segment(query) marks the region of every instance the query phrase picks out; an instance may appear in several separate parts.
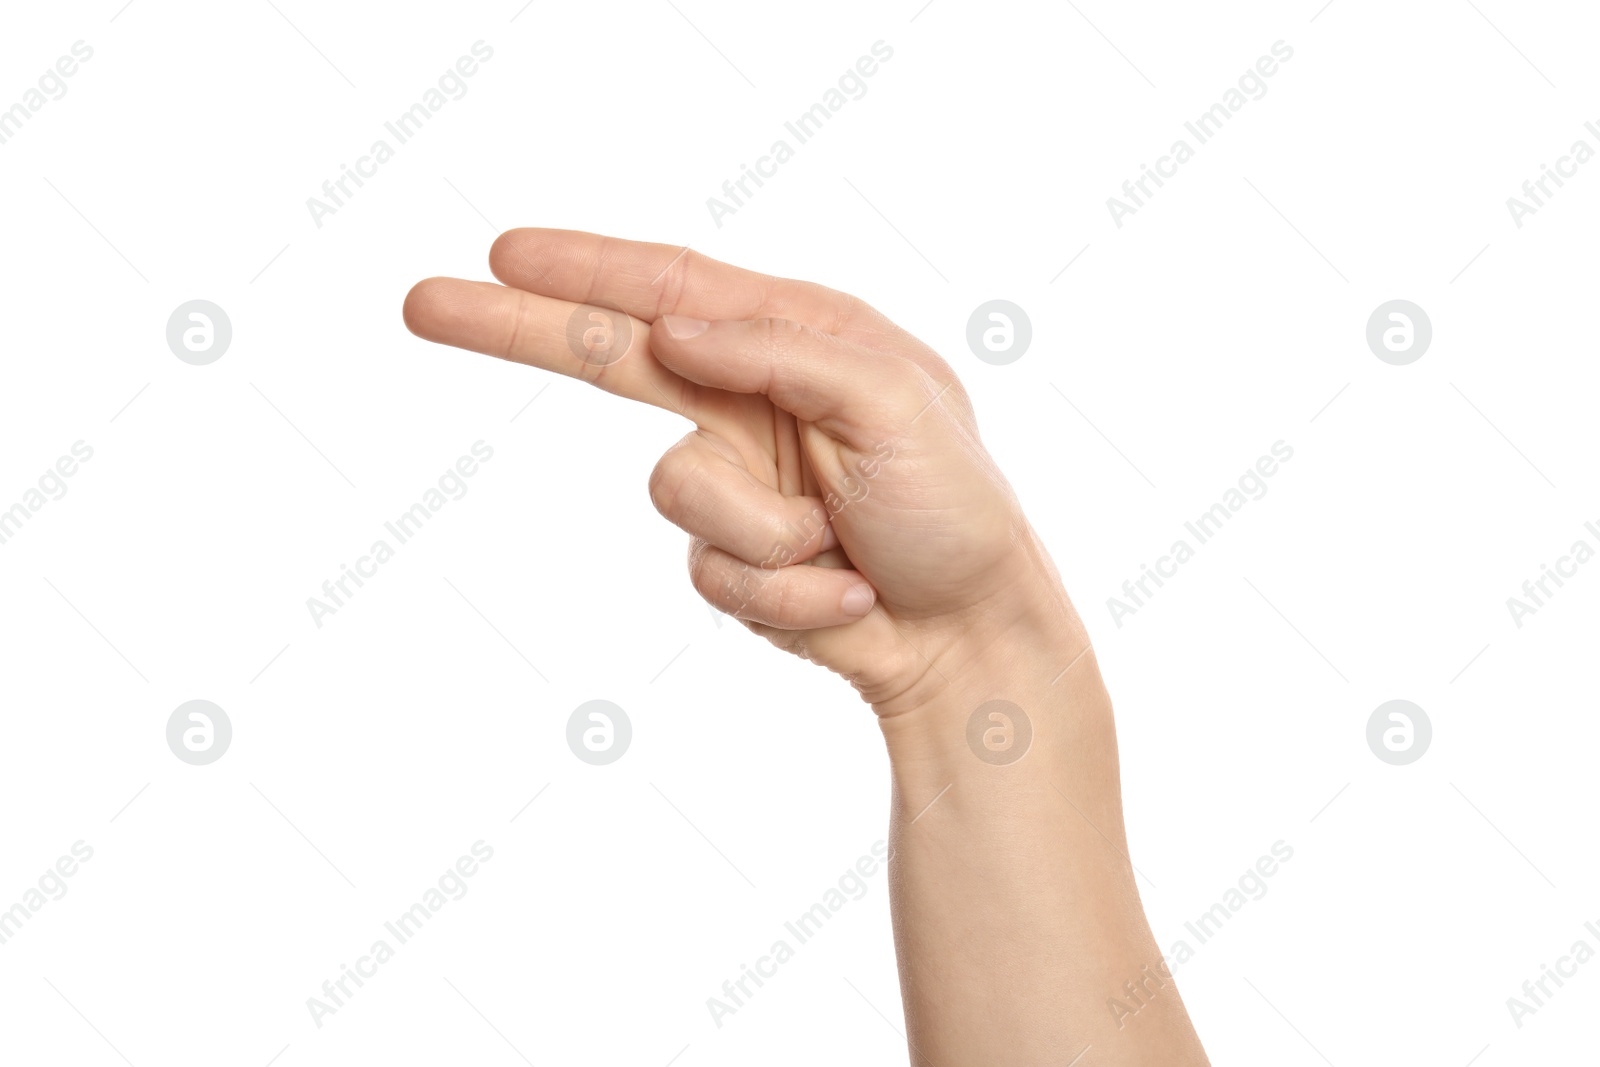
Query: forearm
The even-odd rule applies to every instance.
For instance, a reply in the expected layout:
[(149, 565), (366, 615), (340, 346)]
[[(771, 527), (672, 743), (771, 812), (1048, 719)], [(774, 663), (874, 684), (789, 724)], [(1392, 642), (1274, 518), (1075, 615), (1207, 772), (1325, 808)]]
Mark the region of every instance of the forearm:
[[(936, 658), (918, 688), (895, 707), (879, 708), (894, 772), (891, 885), (896, 942), (913, 1063), (952, 1067), (969, 1064), (1189, 1065), (1207, 1062), (1146, 923), (1125, 841), (1113, 714), (1087, 635), (1052, 576), (1017, 594), (1027, 599), (996, 633), (975, 626), (960, 647)], [(1130, 980), (1149, 1007), (1120, 1020), (1107, 1006), (1113, 996), (1126, 1002)], [(997, 699), (1017, 706), (990, 705), (973, 726), (974, 711)]]

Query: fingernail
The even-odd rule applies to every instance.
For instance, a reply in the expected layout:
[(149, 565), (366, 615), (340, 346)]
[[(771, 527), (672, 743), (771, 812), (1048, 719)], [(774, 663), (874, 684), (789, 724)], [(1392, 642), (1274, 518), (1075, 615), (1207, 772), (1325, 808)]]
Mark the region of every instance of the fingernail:
[(662, 315), (662, 321), (671, 337), (675, 339), (686, 339), (695, 337), (705, 332), (709, 327), (708, 321), (673, 315)]
[(839, 546), (840, 542), (835, 530), (830, 523), (825, 527), (823, 532), (820, 550), (824, 552), (828, 551)]
[(841, 609), (844, 614), (857, 617), (866, 615), (871, 609), (875, 599), (875, 594), (871, 586), (865, 583), (861, 583), (854, 586), (844, 594), (841, 604)]

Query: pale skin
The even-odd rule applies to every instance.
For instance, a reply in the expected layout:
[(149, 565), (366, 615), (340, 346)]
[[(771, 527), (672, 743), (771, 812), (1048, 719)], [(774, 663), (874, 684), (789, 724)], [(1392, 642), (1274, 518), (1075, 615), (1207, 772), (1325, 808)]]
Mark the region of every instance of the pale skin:
[[(697, 427), (662, 457), (648, 483), (656, 508), (690, 535), (690, 577), (699, 594), (768, 641), (846, 678), (878, 717), (893, 768), (890, 892), (910, 1060), (928, 1067), (979, 1065), (1198, 1066), (1208, 1062), (1145, 918), (1125, 840), (1113, 711), (1088, 636), (1043, 545), (982, 444), (968, 397), (945, 360), (856, 298), (813, 284), (751, 273), (678, 248), (568, 231), (523, 229), (502, 234), (489, 252), (496, 283), (437, 278), (418, 283), (404, 301), (405, 324), (418, 336), (585, 380), (609, 393), (679, 413)], [(569, 340), (569, 325), (583, 304), (627, 315), (633, 333), (621, 358), (580, 359)], [(980, 742), (969, 743), (969, 722), (980, 707), (998, 699), (1021, 711), (998, 720), (980, 714)]]

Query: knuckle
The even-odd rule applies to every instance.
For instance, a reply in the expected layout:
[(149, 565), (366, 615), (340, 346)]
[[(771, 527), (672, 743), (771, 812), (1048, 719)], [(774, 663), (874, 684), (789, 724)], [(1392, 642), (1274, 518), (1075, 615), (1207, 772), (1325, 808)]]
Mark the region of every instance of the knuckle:
[(947, 386), (937, 381), (912, 359), (897, 355), (884, 360), (887, 377), (894, 387), (907, 394), (926, 392), (930, 396), (935, 395)]
[(662, 272), (656, 282), (656, 319), (665, 314), (676, 314), (685, 294), (690, 289), (690, 277), (703, 267), (705, 257), (686, 245)]
[(809, 330), (804, 324), (787, 319), (775, 317), (764, 317), (752, 321), (751, 326), (752, 333), (758, 342), (767, 348), (769, 354), (777, 355), (791, 350), (806, 337)]
[(675, 523), (684, 513), (687, 501), (699, 476), (700, 466), (684, 441), (674, 446), (662, 455), (653, 469), (648, 482), (649, 495), (658, 512)]
[(766, 553), (764, 566), (779, 567), (790, 565), (815, 542), (820, 538), (831, 520), (825, 503), (812, 504), (802, 512), (797, 508), (772, 518), (767, 533), (767, 544), (770, 550)]
[(648, 491), (652, 502), (660, 514), (671, 519), (676, 500), (679, 492), (680, 478), (676, 471), (677, 464), (671, 459), (673, 453), (669, 452), (658, 461), (650, 475), (648, 483)]
[(706, 542), (696, 538), (691, 540), (688, 562), (688, 568), (691, 585), (706, 600), (719, 608), (723, 606), (722, 599), (717, 595), (720, 591), (720, 584)]
[(889, 375), (898, 404), (920, 411), (962, 396), (960, 383), (953, 377), (936, 378), (910, 359), (901, 358), (894, 361), (895, 365)]
[(689, 556), (689, 569), (691, 584), (703, 599), (719, 610), (735, 617), (741, 617), (753, 596), (746, 568), (740, 566), (724, 554), (717, 552), (704, 540), (696, 538), (691, 541)]
[(523, 332), (525, 314), (527, 309), (527, 300), (520, 290), (512, 290), (519, 294), (515, 306), (508, 314), (509, 321), (501, 356), (504, 360), (515, 361), (518, 350), (518, 344)]
[(832, 298), (831, 302), (835, 308), (833, 333), (853, 325), (862, 325), (880, 326), (889, 322), (881, 313), (861, 299), (852, 294), (830, 290), (825, 290)]

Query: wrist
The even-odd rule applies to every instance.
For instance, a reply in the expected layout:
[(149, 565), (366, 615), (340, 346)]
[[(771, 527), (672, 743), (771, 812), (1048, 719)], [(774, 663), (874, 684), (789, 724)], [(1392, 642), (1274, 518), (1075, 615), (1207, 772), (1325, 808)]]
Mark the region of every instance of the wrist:
[[(1000, 701), (977, 719), (986, 724), (995, 713), (1015, 719), (1018, 729), (1038, 736), (1039, 727), (1092, 704), (1109, 707), (1086, 630), (1047, 559), (1040, 559), (1041, 565), (1022, 569), (1000, 591), (939, 634), (930, 635), (918, 650), (922, 668), (911, 685), (873, 703), (892, 759), (963, 766), (977, 759), (1005, 763), (1005, 754), (986, 749), (982, 730), (969, 739), (969, 727), (979, 709)], [(995, 720), (999, 732), (987, 738), (991, 744), (1004, 744), (1004, 724)]]

